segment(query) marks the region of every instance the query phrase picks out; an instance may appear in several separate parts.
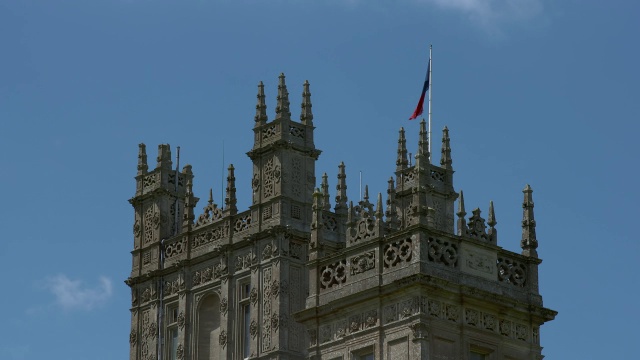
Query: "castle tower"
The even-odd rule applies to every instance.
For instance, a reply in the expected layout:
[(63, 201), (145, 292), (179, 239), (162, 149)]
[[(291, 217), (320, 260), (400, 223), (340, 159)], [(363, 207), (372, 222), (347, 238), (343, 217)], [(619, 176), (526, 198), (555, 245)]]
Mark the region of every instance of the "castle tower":
[(213, 191), (209, 191), (208, 200), (200, 214), (195, 208), (199, 200), (193, 193), (193, 170), (188, 164), (180, 174), (173, 170), (169, 145), (160, 145), (156, 170), (148, 171), (145, 146), (140, 144), (136, 194), (130, 201), (135, 210), (133, 264), (131, 275), (127, 282), (132, 291), (131, 360), (181, 359), (208, 360), (218, 359), (277, 358), (302, 359), (306, 351), (305, 328), (293, 320), (292, 314), (303, 309), (308, 286), (305, 266), (313, 201), (312, 195), (315, 182), (315, 162), (321, 152), (314, 147), (311, 95), (308, 81), (303, 86), (300, 121), (292, 121), (285, 77), (282, 73), (279, 78), (276, 114), (274, 121), (268, 121), (263, 83), (259, 83), (254, 128), (254, 147), (247, 153), (253, 162), (252, 203), (247, 211), (237, 210), (235, 168), (231, 164), (227, 170), (226, 195), (219, 206), (213, 198)]
[[(443, 129), (440, 165), (431, 156), (425, 122), (419, 124), (415, 162), (408, 160), (406, 131), (400, 128), (395, 175), (387, 180), (386, 202), (382, 194), (370, 194), (366, 185), (362, 201), (354, 202), (347, 199), (347, 165), (338, 163), (335, 185), (326, 173), (317, 181), (314, 167), (320, 152), (314, 145), (314, 126), (309, 82), (303, 84), (300, 121), (292, 120), (285, 76), (279, 75), (274, 120), (268, 120), (264, 83), (259, 83), (253, 128), (254, 144), (248, 154), (254, 171), (247, 188), (236, 187), (235, 167), (229, 164), (224, 199), (214, 199), (212, 189), (201, 211), (196, 209), (199, 199), (193, 192), (194, 175), (190, 164), (174, 170), (169, 145), (159, 145), (156, 169), (149, 171), (145, 144), (140, 144), (135, 195), (130, 201), (134, 209), (132, 272), (126, 283), (132, 288), (130, 360), (313, 359), (382, 359), (541, 360), (540, 325), (553, 319), (557, 312), (544, 308), (538, 287), (538, 242), (533, 211), (533, 190), (527, 185), (524, 192), (521, 254), (503, 249), (498, 242), (497, 219), (493, 201), (489, 205), (486, 221), (478, 207), (467, 214), (462, 193), (454, 191), (451, 142), (448, 128)], [(251, 191), (251, 205), (245, 211), (237, 207), (236, 191)], [(330, 187), (336, 188), (332, 205)]]

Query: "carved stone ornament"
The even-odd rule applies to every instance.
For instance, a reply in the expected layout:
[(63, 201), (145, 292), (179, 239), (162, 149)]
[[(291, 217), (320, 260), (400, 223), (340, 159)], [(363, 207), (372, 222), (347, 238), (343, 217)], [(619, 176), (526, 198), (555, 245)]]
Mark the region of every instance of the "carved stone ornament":
[(135, 345), (137, 342), (137, 332), (135, 330), (131, 330), (130, 335), (130, 343), (131, 345)]
[(314, 329), (309, 329), (308, 332), (310, 341), (310, 345), (313, 346), (317, 345), (317, 331)]
[(351, 275), (359, 274), (364, 272), (375, 268), (375, 251), (371, 251), (361, 254), (355, 256), (350, 259), (351, 265)]
[(517, 324), (515, 328), (515, 330), (516, 338), (520, 340), (526, 340), (527, 338), (527, 328), (523, 325)]
[(250, 292), (250, 301), (254, 306), (257, 304), (258, 300), (258, 292), (256, 288), (254, 286)]
[(457, 322), (459, 318), (459, 314), (458, 307), (454, 305), (451, 305), (447, 304), (445, 308), (446, 315), (448, 320), (455, 322)]
[(357, 321), (352, 320), (349, 327), (350, 332), (353, 333), (358, 331), (360, 326), (359, 322)]
[(183, 311), (181, 311), (178, 316), (177, 319), (177, 323), (180, 329), (183, 329), (185, 325), (185, 316)]
[(478, 311), (471, 309), (465, 309), (465, 315), (466, 323), (473, 326), (477, 326), (479, 323), (479, 315)]
[(141, 233), (141, 227), (139, 219), (136, 219), (133, 226), (133, 232), (134, 236), (136, 239), (139, 238), (139, 237)]
[(157, 334), (157, 326), (155, 322), (151, 322), (148, 327), (147, 330), (147, 337), (155, 337)]
[(255, 320), (252, 320), (250, 324), (250, 331), (251, 337), (255, 339), (256, 336), (258, 331), (258, 326)]
[(458, 249), (457, 245), (445, 240), (434, 238), (429, 237), (428, 242), (429, 253), (428, 257), (430, 261), (452, 267), (456, 267), (458, 258)]
[(222, 314), (226, 314), (228, 310), (228, 301), (226, 297), (225, 297), (221, 299), (220, 304), (220, 311)]
[(270, 294), (275, 298), (277, 298), (280, 290), (279, 283), (277, 280), (273, 280), (273, 281), (270, 288)]
[(441, 315), (441, 311), (440, 302), (433, 300), (429, 300), (429, 314), (436, 317), (440, 317)]
[(406, 239), (391, 243), (385, 245), (384, 250), (384, 267), (387, 268), (393, 267), (401, 263), (410, 262), (412, 258), (413, 247), (411, 238)]
[(176, 350), (176, 355), (178, 360), (183, 360), (184, 358), (184, 346), (181, 344), (179, 344)]
[(227, 334), (225, 330), (223, 330), (220, 332), (219, 339), (219, 344), (224, 348), (226, 347), (227, 341)]
[(421, 322), (417, 322), (410, 325), (409, 326), (412, 332), (413, 337), (413, 341), (422, 340), (423, 340), (427, 339), (428, 333), (428, 326), (425, 324)]
[(377, 323), (377, 311), (375, 310), (374, 310), (367, 312), (365, 315), (365, 323), (367, 327), (372, 327), (376, 325)]
[(267, 244), (264, 248), (262, 254), (262, 259), (265, 260), (269, 259), (272, 257), (273, 247), (271, 244)]
[(271, 327), (275, 330), (277, 331), (279, 326), (279, 317), (277, 313), (273, 313), (271, 319)]
[(501, 334), (505, 336), (510, 336), (511, 328), (511, 323), (508, 321), (504, 320), (500, 320), (499, 325), (499, 329)]
[(488, 314), (484, 314), (484, 325), (485, 329), (494, 331), (496, 328), (496, 319), (494, 315)]

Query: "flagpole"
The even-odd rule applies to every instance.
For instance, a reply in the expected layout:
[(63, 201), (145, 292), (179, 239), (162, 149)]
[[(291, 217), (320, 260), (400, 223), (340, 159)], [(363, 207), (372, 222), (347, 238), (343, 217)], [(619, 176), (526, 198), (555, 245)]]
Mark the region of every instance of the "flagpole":
[(431, 120), (432, 112), (431, 108), (432, 92), (432, 83), (431, 85), (432, 79), (431, 73), (432, 71), (432, 46), (430, 43), (429, 56), (429, 75), (428, 73), (429, 80), (428, 89), (429, 93), (428, 106), (428, 133), (429, 149), (428, 147), (429, 153), (429, 158), (431, 158), (431, 145), (432, 141), (431, 132)]

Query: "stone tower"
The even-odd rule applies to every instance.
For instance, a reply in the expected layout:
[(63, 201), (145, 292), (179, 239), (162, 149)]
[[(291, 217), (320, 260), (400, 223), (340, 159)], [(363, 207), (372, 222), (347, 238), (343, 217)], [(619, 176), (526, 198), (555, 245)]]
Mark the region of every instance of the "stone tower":
[(421, 122), (414, 164), (407, 159), (406, 132), (400, 128), (395, 176), (389, 179), (385, 204), (381, 193), (371, 199), (366, 186), (363, 199), (355, 204), (347, 199), (346, 166), (341, 162), (338, 167), (335, 202), (332, 210), (328, 176), (324, 173), (318, 185), (314, 165), (321, 151), (315, 148), (309, 82), (303, 84), (300, 121), (292, 120), (284, 74), (279, 77), (275, 119), (268, 122), (263, 82), (258, 85), (253, 147), (247, 154), (252, 161), (251, 204), (247, 211), (239, 212), (236, 206), (236, 182), (233, 165), (229, 165), (224, 205), (217, 205), (210, 190), (208, 201), (199, 215), (194, 211), (199, 199), (193, 195), (193, 173), (190, 165), (173, 169), (169, 145), (159, 145), (157, 167), (149, 172), (145, 145), (140, 144), (135, 196), (130, 201), (134, 208), (134, 244), (131, 276), (126, 281), (132, 290), (130, 360), (309, 359), (457, 359), (461, 360), (542, 359), (539, 336), (541, 324), (554, 318), (557, 312), (544, 308), (538, 289), (537, 268), (539, 264), (531, 186), (524, 189), (521, 254), (510, 252), (498, 246), (494, 205), (490, 203), (486, 221), (478, 208), (467, 218), (462, 191), (454, 191), (449, 129), (443, 129), (440, 165), (432, 164), (425, 122)]

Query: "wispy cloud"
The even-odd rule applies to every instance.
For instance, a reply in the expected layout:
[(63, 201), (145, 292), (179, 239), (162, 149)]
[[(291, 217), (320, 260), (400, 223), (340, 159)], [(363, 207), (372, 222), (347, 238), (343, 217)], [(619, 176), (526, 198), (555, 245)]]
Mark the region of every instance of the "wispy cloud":
[(501, 25), (505, 23), (514, 22), (530, 19), (542, 13), (543, 7), (542, 0), (415, 0), (421, 2), (434, 4), (444, 9), (459, 11), (465, 14), (472, 20), (488, 28), (496, 29)]
[(100, 277), (97, 284), (93, 286), (88, 286), (84, 284), (79, 280), (73, 280), (62, 274), (60, 274), (46, 279), (46, 288), (54, 295), (56, 304), (66, 310), (91, 310), (102, 305), (111, 297), (113, 289), (111, 280), (106, 277)]

